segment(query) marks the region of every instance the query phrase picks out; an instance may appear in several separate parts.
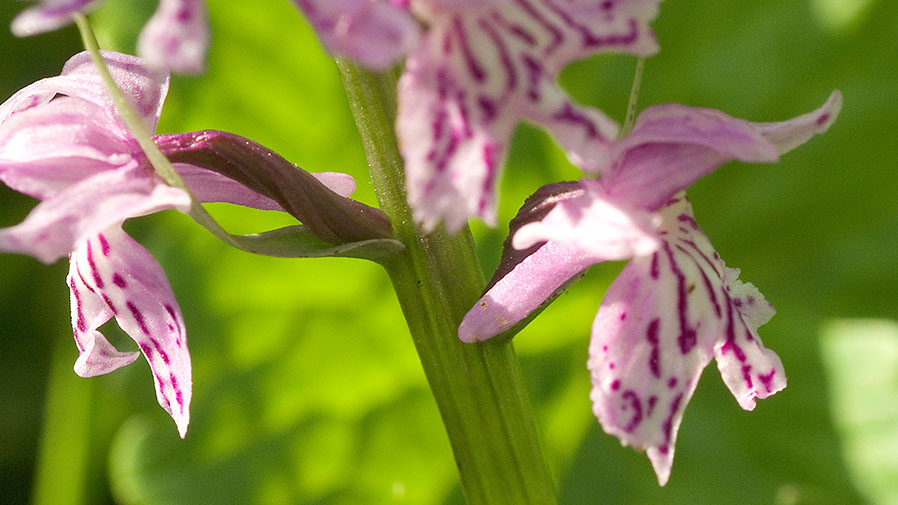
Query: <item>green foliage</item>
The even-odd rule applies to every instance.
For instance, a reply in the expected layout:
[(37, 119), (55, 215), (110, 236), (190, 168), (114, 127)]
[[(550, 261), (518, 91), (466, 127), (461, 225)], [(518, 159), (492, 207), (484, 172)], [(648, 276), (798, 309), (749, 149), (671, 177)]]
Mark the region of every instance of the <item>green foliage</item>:
[(878, 505), (898, 505), (898, 322), (884, 320), (836, 320), (824, 326), (821, 345), (829, 379), (834, 420), (842, 435), (846, 463), (859, 488), (871, 503)]
[[(863, 502), (855, 486), (869, 499), (888, 504), (863, 475), (870, 456), (851, 441), (875, 433), (845, 419), (844, 386), (879, 362), (833, 338), (824, 349), (830, 380), (826, 382), (816, 331), (830, 317), (896, 318), (898, 211), (896, 200), (898, 44), (898, 2), (869, 0), (843, 20), (831, 1), (664, 1), (655, 27), (663, 52), (647, 61), (639, 107), (672, 101), (716, 108), (754, 121), (781, 120), (816, 108), (835, 87), (846, 96), (842, 115), (831, 130), (771, 166), (732, 164), (698, 183), (690, 193), (698, 219), (724, 259), (777, 305), (778, 315), (760, 330), (766, 345), (780, 353), (789, 376), (789, 388), (747, 413), (740, 410), (711, 367), (701, 382), (682, 425), (671, 483), (659, 489), (647, 460), (603, 433), (591, 413), (586, 351), (592, 317), (620, 264), (598, 265), (515, 338), (563, 504), (847, 504)], [(47, 268), (27, 258), (0, 255), (0, 295), (3, 366), (0, 370), (0, 476), (0, 503), (28, 503), (35, 476), (51, 469), (61, 490), (66, 479), (84, 488), (84, 503), (159, 504), (297, 504), (461, 503), (454, 464), (446, 438), (388, 280), (376, 264), (346, 259), (270, 259), (227, 248), (184, 216), (171, 212), (128, 223), (127, 228), (156, 255), (168, 274), (185, 315), (195, 371), (192, 425), (184, 442), (155, 400), (149, 369), (142, 360), (108, 376), (87, 379), (51, 372), (52, 350), (70, 339), (63, 265)], [(332, 60), (324, 53), (291, 1), (208, 2), (214, 38), (205, 76), (173, 77), (159, 132), (219, 129), (250, 137), (311, 171), (344, 171), (356, 177), (362, 202), (375, 204), (362, 149)], [(518, 129), (500, 192), (500, 222), (507, 223), (528, 194), (541, 184), (578, 177), (552, 141), (529, 124)], [(15, 41), (3, 30), (0, 87), (4, 98), (34, 79), (55, 73), (78, 46), (74, 30)], [(572, 65), (561, 80), (576, 98), (623, 119), (634, 59), (605, 55)], [(106, 49), (132, 50), (137, 31), (156, 3), (148, 0), (108, 0), (91, 18)], [(233, 232), (248, 233), (296, 224), (281, 216), (220, 206), (211, 210)], [(474, 226), (486, 270), (496, 265), (503, 232)], [(3, 188), (0, 227), (20, 221), (31, 202)], [(58, 395), (75, 384), (90, 384), (90, 403)], [(104, 329), (121, 348), (134, 349), (129, 340), (108, 324)], [(0, 11), (6, 21), (23, 6), (9, 1)], [(88, 415), (87, 430), (58, 429)], [(66, 361), (74, 362), (76, 349), (70, 344)]]

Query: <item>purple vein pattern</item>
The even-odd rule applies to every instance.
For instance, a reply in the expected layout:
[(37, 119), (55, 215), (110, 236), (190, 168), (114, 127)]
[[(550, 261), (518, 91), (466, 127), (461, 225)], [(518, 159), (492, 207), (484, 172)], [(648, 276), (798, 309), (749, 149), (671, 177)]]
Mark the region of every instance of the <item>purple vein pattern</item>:
[(475, 215), (494, 226), (496, 181), (514, 128), (522, 118), (546, 126), (566, 149), (572, 161), (587, 172), (595, 172), (607, 158), (609, 145), (617, 134), (618, 126), (601, 112), (574, 104), (555, 82), (558, 74), (569, 62), (603, 51), (620, 51), (646, 56), (658, 50), (655, 38), (647, 23), (657, 15), (657, 0), (611, 1), (512, 0), (472, 2), (412, 2), (412, 8), (429, 27), (419, 47), (410, 55), (400, 81), (398, 133), (407, 173), (409, 200), (420, 223), (431, 229), (442, 219), (454, 231)]
[[(295, 0), (330, 51), (353, 58), (369, 66), (382, 69), (409, 54), (399, 86), (398, 138), (406, 166), (408, 195), (417, 220), (430, 230), (443, 220), (453, 232), (474, 216), (495, 225), (495, 186), (515, 124), (524, 119), (546, 126), (566, 149), (571, 160), (587, 172), (596, 172), (608, 158), (609, 142), (617, 136), (618, 126), (599, 111), (573, 103), (555, 82), (559, 72), (570, 62), (603, 51), (620, 51), (643, 56), (653, 54), (659, 48), (648, 24), (658, 14), (658, 0)], [(425, 27), (422, 35), (418, 22)]]

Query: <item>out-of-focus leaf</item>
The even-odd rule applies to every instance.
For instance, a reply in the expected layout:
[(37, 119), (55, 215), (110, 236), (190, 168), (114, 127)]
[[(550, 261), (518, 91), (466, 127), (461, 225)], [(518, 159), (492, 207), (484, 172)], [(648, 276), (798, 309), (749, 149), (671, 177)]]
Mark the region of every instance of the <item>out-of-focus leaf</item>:
[(838, 320), (829, 322), (823, 328), (821, 345), (827, 370), (832, 414), (842, 436), (843, 454), (857, 486), (872, 503), (878, 505), (898, 505), (898, 322), (885, 320)]

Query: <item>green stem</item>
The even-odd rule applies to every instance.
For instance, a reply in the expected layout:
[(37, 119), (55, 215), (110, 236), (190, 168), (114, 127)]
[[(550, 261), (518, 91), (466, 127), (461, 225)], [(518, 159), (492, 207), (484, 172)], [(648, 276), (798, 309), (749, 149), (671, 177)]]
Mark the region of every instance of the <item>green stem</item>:
[(632, 129), (635, 123), (637, 104), (645, 63), (645, 58), (639, 58), (637, 62), (626, 115), (625, 120), (620, 133), (619, 138), (625, 137)]
[(479, 297), (485, 284), (469, 230), (450, 237), (443, 227), (425, 236), (416, 225), (406, 199), (403, 166), (394, 132), (396, 113), (396, 76), (395, 72), (373, 73), (341, 59), (338, 65), (367, 154), (373, 181), (381, 207), (393, 221), (397, 239), (407, 247), (407, 254), (399, 255), (385, 265), (392, 281), (429, 383), (441, 413), (459, 469), (462, 488), (469, 504), (556, 504), (553, 480), (542, 452), (532, 410), (524, 386), (518, 362), (510, 341), (491, 341), (475, 344), (464, 344), (457, 338), (457, 327), (463, 316)]

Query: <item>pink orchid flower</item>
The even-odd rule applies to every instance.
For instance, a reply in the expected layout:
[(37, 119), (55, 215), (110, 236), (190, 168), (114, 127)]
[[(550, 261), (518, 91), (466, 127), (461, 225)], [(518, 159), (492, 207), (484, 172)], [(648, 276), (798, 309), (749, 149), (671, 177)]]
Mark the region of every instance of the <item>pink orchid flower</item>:
[[(84, 377), (107, 373), (134, 361), (141, 353), (117, 351), (97, 329), (112, 317), (137, 344), (152, 368), (158, 403), (172, 416), (183, 438), (188, 425), (192, 385), (190, 359), (182, 315), (166, 276), (151, 254), (127, 235), (120, 227), (126, 219), (172, 208), (185, 212), (192, 206), (188, 192), (166, 185), (155, 173), (115, 108), (87, 53), (81, 53), (68, 60), (60, 76), (43, 79), (17, 92), (0, 106), (0, 180), (13, 189), (41, 201), (22, 223), (0, 230), (0, 251), (29, 254), (48, 264), (68, 254), (71, 263), (67, 282), (71, 291), (71, 310), (75, 341), (80, 353), (74, 371)], [(168, 87), (168, 72), (147, 65), (142, 59), (118, 53), (103, 53), (111, 74), (149, 132), (154, 132)], [(190, 165), (174, 165), (201, 201), (222, 201), (263, 209), (282, 210), (279, 204), (219, 174)], [(317, 178), (335, 192), (347, 196), (355, 187), (350, 175), (321, 173)]]
[[(204, 69), (209, 40), (208, 27), (204, 3), (200, 0), (160, 0), (157, 10), (145, 26), (138, 39), (138, 54), (153, 65), (166, 67), (181, 73), (201, 73)], [(21, 37), (54, 30), (71, 22), (71, 14), (96, 7), (99, 2), (95, 0), (39, 0), (38, 4), (23, 11), (12, 22), (11, 29), (14, 34)]]
[(631, 134), (614, 144), (609, 162), (600, 169), (601, 177), (564, 185), (564, 190), (542, 200), (550, 209), (539, 218), (518, 227), (512, 238), (513, 247), (531, 252), (500, 276), (465, 317), (459, 329), (459, 337), (466, 343), (490, 338), (520, 323), (555, 296), (560, 288), (591, 265), (606, 260), (632, 259), (606, 294), (593, 325), (588, 366), (591, 372), (593, 410), (606, 432), (618, 436), (624, 444), (646, 450), (662, 486), (669, 479), (678, 427), (704, 367), (715, 358), (722, 377), (742, 408), (752, 410), (757, 398), (766, 398), (785, 387), (785, 373), (777, 355), (764, 347), (756, 330), (773, 315), (773, 308), (753, 285), (738, 281), (739, 271), (726, 266), (698, 225), (682, 190), (727, 161), (774, 162), (779, 156), (829, 128), (841, 108), (841, 95), (836, 91), (820, 109), (781, 123), (750, 123), (713, 110), (667, 105), (649, 108), (640, 115)]
[[(330, 50), (379, 69), (409, 54), (399, 85), (398, 137), (406, 165), (408, 196), (418, 221), (430, 230), (443, 220), (452, 232), (476, 216), (494, 226), (496, 213), (495, 186), (511, 134), (519, 121), (527, 120), (546, 126), (566, 149), (572, 161), (587, 172), (593, 172), (610, 157), (609, 148), (619, 129), (615, 123), (597, 110), (575, 104), (555, 82), (566, 64), (602, 51), (620, 51), (646, 57), (659, 49), (648, 23), (657, 15), (659, 0), (584, 0), (561, 2), (549, 0), (413, 0), (409, 1), (363, 0), (296, 0)], [(421, 35), (415, 19), (426, 27)]]

